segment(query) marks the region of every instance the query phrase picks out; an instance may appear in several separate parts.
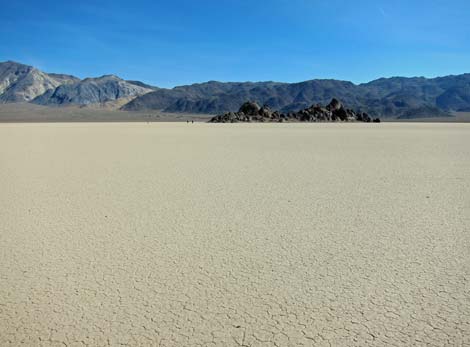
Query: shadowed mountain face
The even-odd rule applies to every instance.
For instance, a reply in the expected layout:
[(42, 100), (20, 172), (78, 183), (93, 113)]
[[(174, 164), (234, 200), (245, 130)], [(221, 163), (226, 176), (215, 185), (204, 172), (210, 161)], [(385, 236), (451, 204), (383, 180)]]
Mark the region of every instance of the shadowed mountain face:
[(347, 81), (329, 80), (314, 80), (297, 83), (260, 82), (256, 83), (232, 83), (210, 82), (179, 87), (171, 89), (161, 89), (137, 98), (125, 105), (122, 109), (129, 110), (136, 110), (155, 109), (169, 112), (212, 113), (234, 112), (238, 110), (239, 105), (248, 100), (252, 100), (283, 112), (297, 111), (318, 103), (325, 104), (335, 97), (340, 99), (352, 107), (375, 116), (401, 117), (406, 118), (424, 116), (444, 116), (450, 111), (463, 111), (470, 110), (470, 74), (429, 79), (422, 78), (405, 78), (399, 77), (379, 79), (368, 83), (357, 85)]
[(49, 90), (57, 87), (60, 85), (79, 81), (79, 79), (73, 76), (54, 74), (47, 74), (33, 67), (9, 61), (8, 62), (0, 63), (0, 103), (17, 102), (23, 102), (30, 101)]
[(146, 88), (123, 80), (116, 76), (111, 75), (108, 75), (97, 78), (89, 78), (73, 83), (62, 85), (54, 89), (49, 90), (32, 101), (33, 103), (43, 105), (55, 105), (59, 106), (74, 105), (86, 105), (104, 103), (124, 98), (135, 97), (152, 91), (152, 89)]

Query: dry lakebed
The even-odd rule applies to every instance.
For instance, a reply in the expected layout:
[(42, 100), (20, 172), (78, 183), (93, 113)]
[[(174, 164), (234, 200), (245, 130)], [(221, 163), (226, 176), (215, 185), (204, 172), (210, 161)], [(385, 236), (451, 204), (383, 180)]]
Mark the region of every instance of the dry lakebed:
[(375, 124), (46, 123), (42, 124), (0, 124), (0, 346), (441, 346), (470, 346), (470, 124), (383, 123)]

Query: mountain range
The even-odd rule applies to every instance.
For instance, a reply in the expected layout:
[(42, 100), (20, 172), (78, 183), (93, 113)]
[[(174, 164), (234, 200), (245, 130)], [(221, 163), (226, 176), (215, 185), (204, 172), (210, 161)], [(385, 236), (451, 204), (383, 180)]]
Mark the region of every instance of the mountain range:
[(153, 90), (132, 82), (125, 81), (114, 75), (105, 75), (97, 78), (88, 78), (72, 83), (67, 83), (59, 86), (53, 89), (50, 89), (43, 94), (35, 98), (32, 102), (41, 105), (57, 105), (61, 106), (72, 105), (81, 105), (98, 104), (125, 98), (133, 98), (147, 93)]
[(73, 76), (57, 74), (47, 74), (33, 67), (9, 61), (0, 63), (0, 103), (30, 101), (34, 100), (37, 96), (41, 95), (47, 91), (55, 88), (59, 86), (79, 81), (79, 79)]
[(155, 90), (155, 89), (140, 82), (130, 81), (126, 81), (114, 75), (107, 75), (95, 78), (87, 78), (82, 80), (74, 76), (42, 72), (36, 68), (11, 61), (0, 63), (0, 103), (21, 102), (30, 102), (35, 104), (53, 106), (84, 105), (103, 105), (110, 102), (121, 100), (129, 101), (136, 97)]
[(193, 113), (216, 114), (237, 110), (247, 99), (284, 112), (297, 111), (315, 104), (326, 104), (333, 98), (341, 99), (348, 106), (373, 116), (403, 118), (442, 116), (454, 111), (470, 111), (470, 74), (455, 75), (433, 78), (416, 77), (410, 78), (401, 77), (381, 78), (367, 83), (357, 84), (346, 81), (327, 79), (318, 79), (295, 83), (267, 82), (223, 82), (211, 81), (203, 83), (181, 86), (170, 89), (154, 87), (138, 81), (127, 81), (113, 75), (106, 75), (101, 77), (81, 79), (70, 75), (46, 73), (33, 67), (10, 61), (0, 63), (0, 103), (25, 102), (49, 106), (88, 105), (105, 105), (113, 102), (123, 110), (130, 111), (157, 110), (172, 113)]

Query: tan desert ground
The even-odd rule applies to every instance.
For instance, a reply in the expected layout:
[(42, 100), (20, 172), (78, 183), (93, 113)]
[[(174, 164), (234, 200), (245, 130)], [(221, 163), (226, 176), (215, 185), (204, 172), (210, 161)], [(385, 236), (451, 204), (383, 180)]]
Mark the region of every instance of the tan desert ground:
[(383, 123), (379, 124), (288, 124), (82, 123), (14, 124), (0, 124), (0, 346), (424, 346), (470, 346), (470, 124)]

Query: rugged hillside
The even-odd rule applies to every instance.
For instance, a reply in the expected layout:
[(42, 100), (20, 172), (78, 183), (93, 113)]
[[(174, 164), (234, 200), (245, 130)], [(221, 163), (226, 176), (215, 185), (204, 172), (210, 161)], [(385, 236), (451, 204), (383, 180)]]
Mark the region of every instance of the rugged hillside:
[(80, 79), (79, 78), (72, 75), (65, 74), (51, 73), (47, 73), (48, 76), (53, 78), (61, 84), (65, 84), (72, 83), (80, 81)]
[(71, 75), (42, 72), (34, 67), (9, 61), (0, 63), (0, 103), (31, 102), (42, 105), (101, 105), (112, 108), (119, 107), (136, 97), (157, 89), (159, 89), (137, 81), (125, 81), (113, 75), (108, 75), (97, 78), (89, 78), (82, 80)]
[(390, 116), (407, 118), (415, 116), (442, 116), (451, 111), (463, 111), (470, 110), (470, 74), (429, 79), (421, 77), (417, 78), (405, 78), (399, 77), (379, 79), (368, 83), (357, 85), (347, 81), (329, 80), (314, 80), (297, 83), (260, 82), (256, 83), (232, 83), (210, 82), (178, 87), (171, 89), (161, 89), (137, 98), (122, 108), (126, 110), (139, 110), (154, 109), (169, 112), (210, 113), (235, 112), (242, 103), (247, 100), (252, 100), (283, 112), (296, 111), (306, 108), (313, 104), (326, 104), (333, 98), (339, 98), (352, 107), (375, 116)]
[(431, 113), (437, 116), (441, 116), (447, 112), (452, 111), (463, 111), (470, 106), (470, 74), (462, 74), (464, 75), (442, 77), (438, 78), (428, 79), (422, 77), (418, 78), (407, 78), (397, 77), (385, 79), (384, 78), (360, 85), (367, 92), (364, 102), (364, 107), (375, 114), (395, 115), (407, 118), (414, 114), (418, 115)]
[(39, 96), (31, 102), (42, 105), (55, 105), (57, 106), (78, 105), (102, 104), (120, 99), (127, 98), (131, 98), (151, 92), (153, 90), (125, 81), (114, 75), (106, 75), (98, 78), (89, 78), (73, 83), (61, 85), (54, 89), (49, 90), (45, 93)]
[(0, 103), (19, 102), (29, 101), (44, 93), (48, 90), (55, 88), (63, 84), (75, 82), (79, 80), (79, 79), (73, 76), (66, 75), (50, 74), (45, 73), (31, 66), (25, 65), (10, 61), (5, 62), (0, 62)]
[(275, 85), (280, 85), (283, 83), (265, 82), (224, 82), (208, 81), (210, 82), (176, 87), (172, 89), (158, 89), (158, 90), (135, 99), (123, 107), (124, 110), (132, 111), (141, 110), (164, 110), (168, 112), (206, 113), (215, 113), (222, 112), (233, 109), (238, 109), (239, 105), (257, 90), (263, 91)]

